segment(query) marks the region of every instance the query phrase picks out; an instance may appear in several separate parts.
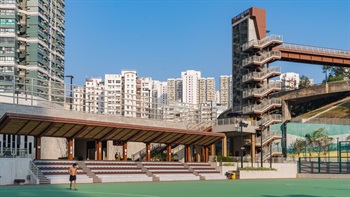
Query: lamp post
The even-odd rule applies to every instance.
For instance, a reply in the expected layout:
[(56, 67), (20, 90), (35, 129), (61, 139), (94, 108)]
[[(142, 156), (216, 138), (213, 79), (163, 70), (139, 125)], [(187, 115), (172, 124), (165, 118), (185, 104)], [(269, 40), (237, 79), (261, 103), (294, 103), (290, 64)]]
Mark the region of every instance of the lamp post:
[(239, 123), (240, 128), (241, 140), (241, 157), (240, 155), (241, 159), (241, 168), (243, 168), (243, 153), (244, 149), (243, 142), (243, 127), (247, 127), (249, 125), (246, 123), (244, 123), (241, 119)]
[(261, 159), (260, 163), (261, 161), (261, 167), (263, 167), (263, 131), (265, 127), (265, 126), (261, 124), (262, 125), (259, 125), (261, 133), (260, 139), (261, 137), (260, 141), (261, 151), (261, 156), (260, 161)]
[(272, 143), (270, 143), (270, 170), (272, 167)]
[(339, 162), (339, 156), (340, 158), (339, 149), (339, 137), (337, 137), (337, 162)]
[(67, 75), (64, 77), (70, 78), (70, 110), (72, 110), (72, 103), (73, 99), (72, 101), (73, 94), (72, 93), (73, 89), (72, 91), (72, 85), (74, 76), (72, 75)]

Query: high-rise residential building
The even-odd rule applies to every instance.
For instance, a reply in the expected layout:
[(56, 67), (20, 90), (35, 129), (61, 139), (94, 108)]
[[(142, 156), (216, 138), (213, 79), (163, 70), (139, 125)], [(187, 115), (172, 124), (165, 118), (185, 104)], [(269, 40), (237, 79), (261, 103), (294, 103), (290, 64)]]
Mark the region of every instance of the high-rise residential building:
[(219, 85), (220, 91), (220, 101), (219, 103), (223, 106), (230, 106), (230, 102), (232, 97), (232, 76), (230, 76), (224, 75), (220, 76), (220, 87)]
[(215, 101), (216, 92), (215, 89), (215, 79), (213, 78), (200, 78), (199, 81), (198, 95), (198, 99), (199, 99), (197, 103), (202, 104)]
[[(4, 97), (0, 98), (2, 102), (14, 102), (5, 95), (17, 94), (17, 103), (37, 105), (43, 105), (48, 102), (40, 102), (40, 100), (48, 100), (56, 102), (64, 102), (64, 93), (65, 35), (65, 0), (16, 0), (0, 0), (0, 91)], [(12, 157), (26, 155), (30, 157), (34, 154), (33, 148), (36, 140), (31, 136), (9, 135), (0, 135), (0, 143), (4, 150), (13, 153)], [(52, 141), (43, 138), (42, 143), (44, 148), (46, 143), (52, 143)], [(28, 97), (34, 98), (30, 102)], [(63, 107), (59, 103), (57, 107)]]
[(153, 88), (152, 88), (154, 92), (153, 94), (153, 98), (157, 101), (154, 103), (159, 103), (166, 104), (167, 102), (167, 92), (168, 88), (167, 86), (167, 82), (162, 82), (155, 80), (153, 82)]
[(188, 70), (186, 71), (181, 73), (183, 87), (182, 85), (182, 102), (186, 103), (197, 104), (198, 104), (198, 96), (199, 80), (201, 77), (201, 73), (200, 71)]
[(197, 103), (201, 104), (206, 103), (206, 79), (204, 78), (200, 78), (198, 84), (199, 88), (197, 88), (197, 92), (196, 94), (198, 95), (197, 99), (198, 99), (196, 103)]
[(89, 78), (91, 79), (86, 79), (85, 89), (85, 111), (91, 113), (104, 113), (104, 83), (102, 79), (103, 78)]
[(206, 101), (215, 102), (216, 91), (215, 86), (215, 79), (211, 77), (210, 78), (206, 78)]
[(120, 115), (122, 110), (121, 109), (123, 100), (122, 96), (123, 86), (123, 76), (120, 74), (105, 74), (105, 101), (105, 105), (104, 103), (105, 109), (107, 114), (116, 115)]
[[(55, 101), (63, 101), (64, 67), (65, 60), (64, 56), (65, 46), (65, 0), (53, 0), (49, 1), (43, 0), (24, 0), (20, 1), (8, 0), (1, 0), (0, 5), (0, 90), (11, 92), (15, 91), (24, 94), (33, 94), (43, 99), (47, 99)], [(16, 85), (7, 82), (13, 82), (16, 80)], [(47, 86), (47, 88), (42, 87)]]
[(168, 102), (182, 102), (182, 88), (183, 84), (182, 79), (178, 78), (174, 79), (175, 78), (169, 78), (167, 81), (167, 98)]
[(279, 80), (281, 81), (282, 86), (282, 90), (290, 90), (297, 89), (299, 86), (300, 78), (298, 73), (290, 72), (286, 72), (288, 73), (283, 73), (279, 76)]

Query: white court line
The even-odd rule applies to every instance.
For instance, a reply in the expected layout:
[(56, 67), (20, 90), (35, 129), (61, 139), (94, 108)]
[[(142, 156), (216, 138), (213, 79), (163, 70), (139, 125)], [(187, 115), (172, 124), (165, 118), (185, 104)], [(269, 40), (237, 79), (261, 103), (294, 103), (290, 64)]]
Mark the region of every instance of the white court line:
[[(160, 196), (148, 195), (135, 194), (121, 193), (112, 193), (96, 192), (91, 192), (79, 191), (81, 190), (76, 191), (72, 190), (73, 191), (68, 190), (70, 191), (63, 190), (64, 191), (69, 192), (85, 193), (88, 194), (94, 194), (109, 195), (117, 195), (132, 196), (147, 197), (158, 197)], [(62, 192), (63, 191), (62, 190), (44, 190), (47, 191), (52, 191), (56, 192), (58, 191)]]

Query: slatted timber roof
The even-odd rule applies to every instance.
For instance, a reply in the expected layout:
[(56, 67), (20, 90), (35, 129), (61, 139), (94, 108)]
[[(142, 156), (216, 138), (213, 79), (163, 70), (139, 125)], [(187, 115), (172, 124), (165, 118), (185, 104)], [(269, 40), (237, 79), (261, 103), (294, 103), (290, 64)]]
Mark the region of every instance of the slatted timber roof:
[(136, 142), (153, 143), (192, 145), (208, 146), (221, 140), (225, 135), (221, 133), (216, 133), (169, 128), (115, 123), (67, 118), (52, 117), (12, 113), (5, 113), (0, 120), (0, 134), (25, 135), (39, 137), (57, 137), (77, 139), (111, 140)]

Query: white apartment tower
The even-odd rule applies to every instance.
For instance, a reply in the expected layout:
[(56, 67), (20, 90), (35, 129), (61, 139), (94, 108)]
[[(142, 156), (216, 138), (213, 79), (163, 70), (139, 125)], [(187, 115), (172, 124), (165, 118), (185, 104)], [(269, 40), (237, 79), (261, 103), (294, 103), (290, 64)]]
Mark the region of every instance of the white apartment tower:
[(122, 115), (129, 117), (136, 117), (136, 85), (137, 75), (136, 71), (122, 71), (123, 80), (124, 90), (123, 100)]
[(113, 115), (120, 115), (122, 110), (121, 109), (123, 98), (122, 99), (123, 76), (120, 74), (106, 74), (105, 77), (105, 108), (106, 112), (105, 113)]
[(229, 106), (231, 105), (232, 97), (232, 76), (230, 76), (224, 75), (220, 76), (220, 104), (224, 106)]
[(197, 103), (202, 104), (204, 104), (208, 102), (215, 102), (215, 93), (216, 95), (215, 88), (215, 79), (213, 78), (202, 78), (200, 79), (199, 80), (198, 96), (198, 100), (199, 99)]
[(290, 72), (285, 73), (281, 74), (279, 78), (282, 84), (282, 89), (285, 90), (291, 90), (295, 89), (299, 87), (300, 78), (298, 73)]
[(85, 88), (86, 86), (85, 95), (85, 111), (89, 112), (90, 113), (103, 113), (104, 107), (104, 84), (102, 80), (102, 78), (89, 78), (91, 79), (86, 79), (86, 81)]
[(174, 79), (175, 78), (171, 78), (167, 80), (167, 98), (168, 102), (182, 102), (182, 88), (183, 84), (182, 79), (178, 78)]
[(186, 71), (181, 73), (182, 81), (183, 84), (182, 89), (182, 102), (186, 103), (197, 104), (198, 104), (199, 99), (198, 96), (199, 80), (201, 77), (201, 72), (192, 70), (188, 70)]

